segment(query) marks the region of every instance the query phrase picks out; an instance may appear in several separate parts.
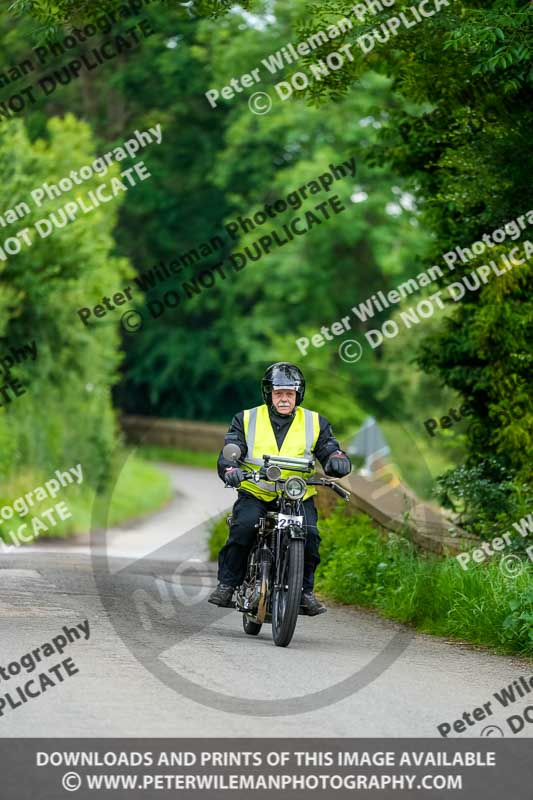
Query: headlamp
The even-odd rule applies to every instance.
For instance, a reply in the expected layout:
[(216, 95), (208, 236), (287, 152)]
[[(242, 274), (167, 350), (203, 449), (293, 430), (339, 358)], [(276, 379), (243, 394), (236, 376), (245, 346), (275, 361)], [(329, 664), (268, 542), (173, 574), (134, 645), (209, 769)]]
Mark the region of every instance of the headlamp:
[(301, 499), (305, 495), (307, 487), (306, 482), (301, 478), (296, 476), (292, 476), (286, 480), (285, 485), (285, 493), (290, 499), (297, 500)]

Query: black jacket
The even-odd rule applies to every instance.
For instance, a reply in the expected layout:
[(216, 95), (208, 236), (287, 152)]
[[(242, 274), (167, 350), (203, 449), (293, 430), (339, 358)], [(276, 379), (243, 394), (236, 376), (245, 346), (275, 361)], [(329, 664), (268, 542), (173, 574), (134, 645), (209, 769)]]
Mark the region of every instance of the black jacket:
[[(338, 441), (333, 434), (331, 425), (325, 417), (319, 415), (320, 432), (313, 453), (322, 466), (324, 468), (330, 454), (337, 451), (342, 451)], [(247, 448), (244, 430), (244, 410), (234, 416), (225, 438), (225, 444), (230, 443), (238, 444), (244, 459), (247, 454)], [(294, 413), (289, 415), (280, 415), (269, 407), (269, 415), (278, 447), (280, 448), (294, 418)], [(218, 459), (218, 473), (222, 480), (227, 468), (236, 464), (225, 459), (221, 452)], [(333, 471), (328, 471), (329, 476), (334, 477)]]

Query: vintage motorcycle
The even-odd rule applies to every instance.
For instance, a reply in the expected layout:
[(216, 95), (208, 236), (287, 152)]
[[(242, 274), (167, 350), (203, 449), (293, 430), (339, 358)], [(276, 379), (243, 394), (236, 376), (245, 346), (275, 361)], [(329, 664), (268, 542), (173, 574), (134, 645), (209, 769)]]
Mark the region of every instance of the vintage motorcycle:
[[(236, 589), (235, 608), (243, 614), (243, 625), (246, 635), (258, 635), (264, 622), (271, 622), (273, 639), (277, 646), (287, 647), (293, 636), (300, 608), (303, 578), (306, 530), (302, 500), (309, 485), (329, 487), (345, 500), (349, 499), (350, 493), (331, 479), (307, 477), (302, 475), (313, 470), (315, 462), (313, 458), (289, 458), (278, 455), (263, 455), (263, 466), (257, 471), (245, 471), (246, 480), (257, 482), (265, 479), (274, 484), (278, 495), (275, 510), (269, 511), (259, 519), (256, 542), (249, 555), (246, 575), (242, 585)], [(223, 450), (224, 458), (241, 464), (241, 450), (237, 444), (226, 444)], [(303, 474), (281, 479), (282, 469)]]

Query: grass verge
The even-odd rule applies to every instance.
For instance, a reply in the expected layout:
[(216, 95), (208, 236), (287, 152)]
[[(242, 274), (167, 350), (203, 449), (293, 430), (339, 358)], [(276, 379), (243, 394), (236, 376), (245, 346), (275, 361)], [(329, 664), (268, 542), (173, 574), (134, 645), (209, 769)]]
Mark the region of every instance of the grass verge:
[(216, 469), (218, 456), (218, 453), (204, 452), (197, 452), (173, 448), (147, 445), (139, 447), (137, 451), (139, 456), (150, 461), (162, 461), (175, 464), (180, 464), (209, 469)]
[[(316, 588), (322, 594), (339, 603), (371, 608), (388, 618), (410, 625), (423, 632), (492, 647), (502, 652), (533, 656), (533, 568), (524, 560), (524, 569), (518, 577), (511, 579), (503, 575), (496, 560), (474, 565), (465, 572), (454, 558), (443, 558), (419, 552), (409, 540), (392, 533), (378, 532), (369, 518), (361, 514), (348, 516), (341, 506), (320, 521), (321, 547), (321, 562), (316, 574)], [(227, 535), (227, 527), (223, 518), (214, 524), (209, 541), (210, 557), (214, 560)]]
[[(94, 490), (84, 479), (80, 485), (75, 483), (63, 487), (55, 498), (48, 497), (31, 505), (19, 501), (28, 491), (28, 486), (34, 487), (43, 486), (52, 476), (29, 469), (20, 472), (3, 487), (0, 496), (0, 508), (16, 503), (17, 510), (9, 520), (0, 519), (0, 539), (8, 543), (31, 544), (37, 537), (63, 538), (90, 530), (94, 501)], [(107, 519), (96, 517), (96, 524), (110, 526), (125, 522), (156, 511), (170, 500), (172, 494), (170, 478), (156, 467), (135, 456), (127, 459), (114, 488)], [(57, 511), (43, 518), (42, 513), (52, 509), (62, 502), (71, 516), (61, 520)], [(26, 526), (19, 535), (19, 527)]]

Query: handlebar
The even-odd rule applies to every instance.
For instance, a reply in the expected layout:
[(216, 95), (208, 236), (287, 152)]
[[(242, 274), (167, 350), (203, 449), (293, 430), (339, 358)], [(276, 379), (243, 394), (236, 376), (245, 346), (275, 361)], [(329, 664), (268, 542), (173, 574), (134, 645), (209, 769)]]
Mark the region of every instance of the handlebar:
[(344, 499), (348, 500), (352, 494), (347, 490), (334, 481), (326, 478), (318, 478), (316, 479), (310, 479), (307, 481), (308, 485), (321, 485), (330, 488), (337, 494)]
[(347, 490), (335, 483), (331, 483), (330, 488), (341, 497), (345, 500), (349, 500), (351, 493)]
[[(311, 478), (306, 481), (307, 485), (323, 486), (331, 489), (339, 496), (345, 500), (349, 500), (351, 493), (333, 480), (326, 478)], [(258, 471), (244, 471), (245, 480), (249, 480), (255, 482), (267, 476), (262, 475), (260, 470)], [(286, 481), (285, 479), (280, 479), (274, 482), (283, 485), (284, 485)]]

